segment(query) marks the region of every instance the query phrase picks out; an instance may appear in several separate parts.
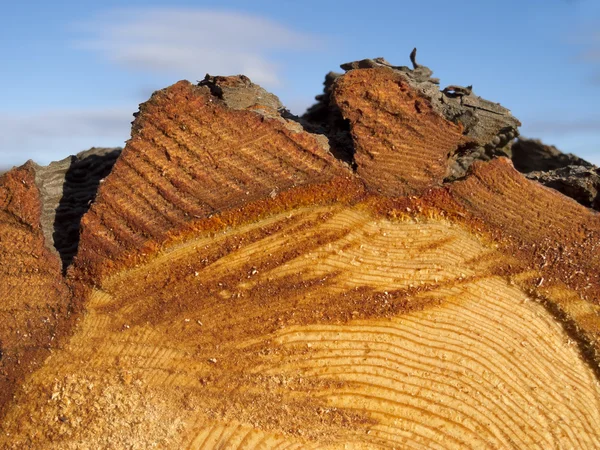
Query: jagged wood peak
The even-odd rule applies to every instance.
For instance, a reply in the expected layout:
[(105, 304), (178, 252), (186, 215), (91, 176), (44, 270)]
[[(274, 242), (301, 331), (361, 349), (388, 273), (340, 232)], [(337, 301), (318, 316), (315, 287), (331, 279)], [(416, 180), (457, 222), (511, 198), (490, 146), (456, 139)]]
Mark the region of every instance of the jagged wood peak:
[[(71, 336), (19, 385), (0, 423), (0, 445), (10, 448), (341, 448), (597, 448), (600, 444), (600, 392), (598, 381), (600, 226), (598, 215), (562, 195), (521, 176), (505, 158), (472, 164), (458, 181), (448, 182), (447, 175), (457, 150), (495, 144), (494, 136), (513, 133), (498, 126), (476, 130), (446, 117), (436, 99), (417, 87), (435, 85), (430, 72), (413, 58), (413, 69), (398, 68), (378, 59), (349, 65), (346, 73), (330, 81), (330, 95), (353, 140), (354, 167), (333, 157), (326, 142), (339, 125), (318, 126), (287, 115), (278, 102), (244, 77), (207, 77), (197, 86), (182, 81), (153, 95), (136, 116), (131, 137), (84, 217), (78, 254), (65, 282), (75, 295), (77, 326), (66, 328)], [(455, 86), (442, 94), (468, 109), (474, 93)], [(36, 214), (31, 216), (41, 246), (43, 238)]]

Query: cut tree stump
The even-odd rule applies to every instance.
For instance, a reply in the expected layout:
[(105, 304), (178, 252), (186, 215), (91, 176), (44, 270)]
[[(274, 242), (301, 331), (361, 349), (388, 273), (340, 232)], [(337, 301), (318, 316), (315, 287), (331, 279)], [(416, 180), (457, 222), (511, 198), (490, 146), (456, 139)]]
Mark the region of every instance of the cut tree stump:
[[(122, 152), (99, 149), (45, 169), (29, 163), (0, 177), (0, 447), (10, 449), (148, 448), (197, 449), (395, 448), (400, 449), (529, 448), (600, 449), (600, 216), (572, 199), (521, 175), (505, 157), (520, 125), (507, 109), (477, 97), (471, 88), (451, 86), (441, 91), (429, 69), (415, 62), (412, 69), (394, 66), (380, 58), (342, 65), (346, 74), (329, 74), (321, 101), (302, 118), (290, 116), (275, 97), (243, 77), (209, 77), (196, 85), (183, 81), (155, 93), (135, 117), (130, 140)], [(69, 247), (68, 232), (58, 240), (52, 230), (81, 230)], [(51, 204), (65, 206), (53, 216)]]

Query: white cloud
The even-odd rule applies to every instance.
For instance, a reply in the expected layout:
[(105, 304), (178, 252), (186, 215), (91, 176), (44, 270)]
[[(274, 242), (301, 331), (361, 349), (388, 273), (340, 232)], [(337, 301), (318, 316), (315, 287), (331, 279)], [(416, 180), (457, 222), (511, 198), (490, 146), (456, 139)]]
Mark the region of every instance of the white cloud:
[(238, 12), (203, 9), (152, 8), (148, 9), (129, 9), (117, 10), (80, 25), (78, 29), (90, 35), (77, 41), (77, 47), (99, 52), (110, 61), (131, 69), (167, 73), (193, 81), (203, 78), (206, 73), (217, 75), (245, 74), (254, 81), (267, 87), (277, 86), (281, 81), (278, 65), (274, 56), (275, 51), (287, 53), (315, 49), (320, 45), (319, 39), (311, 35), (296, 31), (267, 18)]
[(133, 119), (131, 107), (91, 110), (59, 110), (38, 112), (20, 115), (0, 113), (0, 167), (20, 165), (30, 158), (41, 164), (46, 164), (51, 161), (60, 159), (87, 149), (93, 146), (123, 146), (125, 140), (129, 139), (131, 123)]
[(584, 61), (590, 63), (600, 63), (600, 33), (596, 32), (588, 35), (584, 45), (586, 49), (580, 54), (580, 58)]
[(593, 72), (590, 78), (591, 84), (598, 85), (600, 78), (600, 32), (597, 31), (600, 23), (596, 21), (594, 23), (588, 24), (582, 24), (578, 30), (573, 32), (569, 39), (571, 43), (575, 48), (575, 56), (574, 60), (580, 63), (586, 64)]
[(598, 119), (587, 120), (583, 119), (574, 121), (560, 120), (555, 120), (533, 121), (523, 122), (522, 130), (523, 134), (530, 133), (546, 133), (556, 135), (564, 135), (576, 133), (600, 133), (600, 118)]
[[(319, 38), (297, 31), (267, 18), (239, 12), (194, 8), (139, 8), (114, 10), (74, 27), (77, 34), (76, 47), (97, 53), (110, 62), (125, 68), (155, 74), (165, 74), (172, 79), (186, 78), (192, 81), (202, 79), (207, 72), (216, 75), (245, 74), (258, 83), (270, 89), (282, 83), (281, 54), (287, 58), (297, 52), (315, 50), (323, 45)], [(0, 168), (21, 164), (30, 158), (43, 164), (95, 146), (120, 146), (129, 138), (132, 113), (137, 110), (137, 101), (135, 105), (101, 109), (60, 109), (17, 115), (0, 110)], [(142, 83), (139, 100), (145, 100), (153, 89)]]

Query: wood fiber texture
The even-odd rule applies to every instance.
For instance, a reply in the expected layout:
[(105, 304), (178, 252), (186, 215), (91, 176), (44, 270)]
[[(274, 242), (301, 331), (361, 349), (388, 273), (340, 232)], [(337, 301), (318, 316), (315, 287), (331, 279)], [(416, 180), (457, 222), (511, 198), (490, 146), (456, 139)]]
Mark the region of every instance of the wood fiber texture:
[(183, 81), (153, 95), (143, 106), (133, 127), (132, 137), (99, 192), (95, 202), (82, 221), (82, 234), (78, 257), (81, 265), (94, 274), (127, 256), (140, 253), (131, 250), (151, 251), (170, 234), (176, 233), (189, 223), (223, 210), (273, 195), (283, 189), (329, 181), (336, 176), (348, 175), (340, 163), (324, 150), (318, 137), (288, 126), (285, 121), (266, 118), (251, 111), (230, 109), (212, 95), (207, 87), (199, 87)]
[[(303, 130), (302, 121), (280, 113), (278, 102), (244, 77), (208, 77), (198, 86), (183, 81), (154, 94), (136, 116), (131, 137), (82, 220), (78, 253), (63, 279), (58, 259), (45, 250), (38, 214), (43, 209), (28, 165), (0, 178), (2, 259), (18, 269), (7, 301), (26, 330), (34, 330), (40, 343), (50, 336), (48, 329), (34, 325), (41, 316), (26, 304), (56, 305), (61, 343), (12, 385), (0, 422), (0, 449), (157, 448), (188, 449), (378, 449), (553, 448), (594, 449), (600, 447), (600, 304), (600, 216), (573, 200), (522, 176), (505, 157), (471, 164), (464, 177), (446, 182), (452, 156), (469, 138), (462, 125), (447, 120), (401, 70), (354, 66), (332, 82), (331, 96), (353, 139), (353, 166), (333, 157), (327, 144), (329, 130), (313, 134)], [(12, 348), (12, 328), (1, 325), (2, 365)], [(28, 254), (37, 248), (40, 256), (30, 261)], [(0, 279), (12, 280), (2, 265)], [(19, 246), (5, 246), (8, 234)], [(71, 305), (72, 317), (61, 305)]]
[(450, 122), (434, 111), (429, 101), (416, 92), (402, 75), (389, 69), (375, 68), (351, 71), (339, 79), (333, 90), (333, 101), (339, 108), (343, 116), (349, 120), (355, 147), (354, 159), (358, 168), (357, 172), (371, 190), (390, 196), (422, 193), (426, 189), (441, 183), (447, 174), (448, 156), (462, 143), (466, 141), (462, 135), (462, 126)]
[(41, 205), (39, 192), (36, 186), (33, 165), (28, 164), (8, 172), (0, 177), (0, 416), (12, 398), (14, 391), (27, 375), (36, 369), (49, 353), (58, 332), (59, 324), (67, 318), (70, 293), (62, 276), (59, 259), (46, 249), (40, 223)]

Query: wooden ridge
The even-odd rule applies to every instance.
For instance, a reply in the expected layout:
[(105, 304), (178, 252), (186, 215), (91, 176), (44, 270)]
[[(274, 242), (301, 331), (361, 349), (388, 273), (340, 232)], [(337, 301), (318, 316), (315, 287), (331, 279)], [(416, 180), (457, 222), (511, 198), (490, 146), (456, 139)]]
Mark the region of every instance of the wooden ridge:
[(89, 213), (83, 218), (81, 243), (78, 258), (87, 271), (94, 273), (107, 265), (107, 260), (118, 261), (131, 250), (152, 251), (156, 244), (188, 223), (266, 196), (275, 196), (281, 191), (292, 187), (329, 181), (335, 176), (350, 176), (349, 172), (327, 152), (322, 139), (298, 129), (297, 124), (269, 118), (251, 111), (229, 109), (205, 87), (199, 87), (183, 81), (156, 93), (142, 108), (134, 124), (131, 138), (108, 178), (99, 190), (97, 198)]
[(45, 249), (39, 211), (44, 210), (32, 170), (27, 165), (0, 178), (0, 282), (17, 277), (3, 304), (3, 324), (17, 311), (14, 327), (0, 326), (1, 367), (18, 367), (5, 358), (24, 342), (16, 325), (32, 330), (40, 344), (52, 334), (36, 325), (50, 307), (56, 316), (58, 344), (50, 344), (51, 352), (29, 357), (37, 366), (10, 376), (10, 394), (1, 397), (0, 448), (79, 448), (296, 449), (600, 448), (600, 216), (563, 195), (525, 178), (504, 158), (472, 163), (463, 176), (448, 182), (455, 156), (472, 144), (490, 150), (504, 145), (502, 138), (486, 147), (501, 119), (483, 131), (449, 121), (418, 74), (371, 60), (353, 65), (331, 85), (332, 105), (348, 120), (354, 166), (337, 160), (328, 149), (328, 138), (341, 130), (318, 128), (282, 113), (277, 99), (243, 77), (207, 77), (198, 87), (183, 81), (154, 94), (136, 115), (132, 135), (83, 218), (77, 257), (63, 278), (58, 258)]
[(349, 120), (355, 147), (354, 158), (359, 176), (364, 179), (370, 189), (385, 195), (394, 196), (422, 193), (426, 189), (442, 183), (448, 172), (448, 155), (467, 141), (462, 135), (462, 126), (449, 122), (434, 110), (430, 102), (414, 90), (403, 75), (387, 68), (370, 68), (359, 70), (352, 70), (338, 80), (332, 94), (332, 100), (340, 109), (343, 116)]
[(41, 202), (32, 165), (26, 165), (8, 172), (0, 177), (0, 356), (0, 417), (5, 410), (7, 403), (11, 401), (15, 390), (28, 374), (36, 370), (48, 355), (53, 341), (60, 337), (60, 326), (68, 317), (68, 305), (70, 301), (70, 293), (60, 271), (60, 260), (46, 249), (40, 223)]

